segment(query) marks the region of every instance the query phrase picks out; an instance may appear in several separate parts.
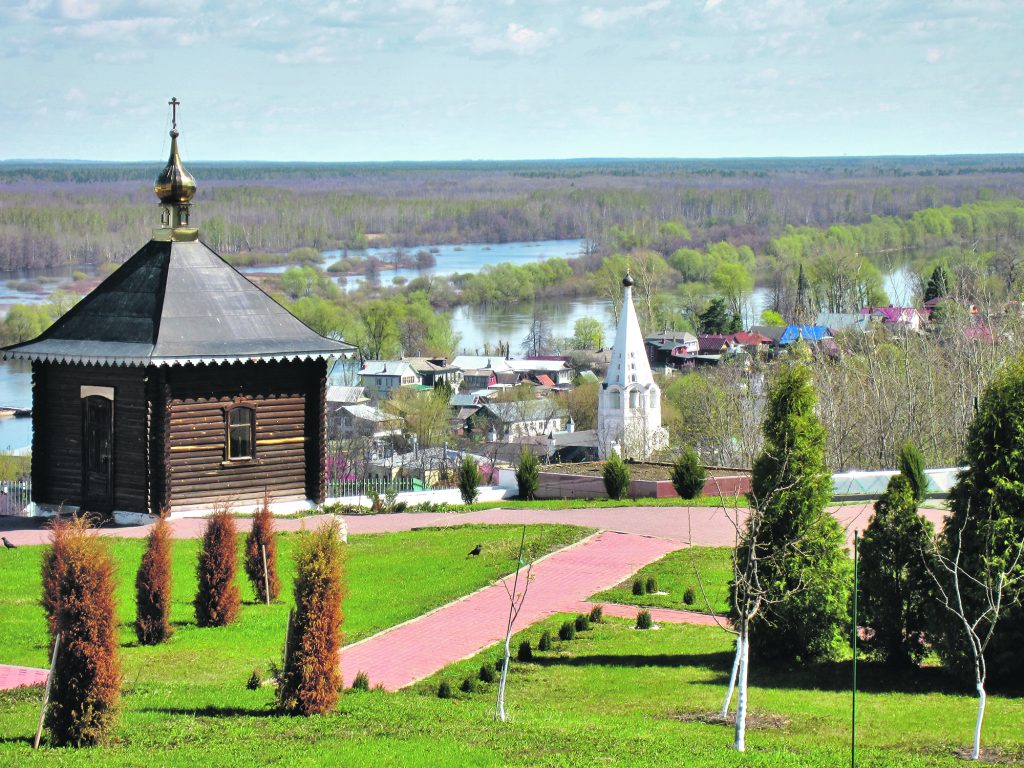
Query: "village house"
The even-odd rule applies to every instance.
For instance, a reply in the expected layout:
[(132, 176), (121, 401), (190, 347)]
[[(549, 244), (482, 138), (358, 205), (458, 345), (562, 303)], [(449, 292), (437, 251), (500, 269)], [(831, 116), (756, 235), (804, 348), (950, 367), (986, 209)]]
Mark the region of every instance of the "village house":
[(480, 408), (479, 415), (490, 421), (497, 435), (502, 438), (508, 440), (526, 436), (545, 435), (552, 431), (562, 432), (568, 416), (558, 403), (547, 399), (530, 399), (511, 402), (487, 403)]
[(349, 440), (360, 437), (379, 439), (401, 433), (403, 423), (401, 418), (368, 404), (352, 404), (341, 406), (330, 413), (332, 434), (343, 440)]
[(462, 382), (463, 374), (460, 369), (452, 365), (447, 364), (443, 358), (403, 357), (402, 361), (408, 363), (418, 376), (422, 385), (433, 387), (440, 383), (447, 383), (454, 391), (458, 390)]
[(873, 321), (889, 326), (896, 326), (916, 332), (920, 330), (923, 322), (927, 322), (929, 314), (927, 310), (921, 310), (911, 307), (899, 307), (891, 305), (887, 307), (865, 307), (860, 310), (860, 315), (868, 317)]
[(554, 387), (565, 387), (571, 383), (572, 373), (564, 358), (528, 358), (526, 359), (510, 359), (506, 361), (511, 368), (518, 373), (521, 379), (529, 378), (541, 386)]
[(643, 342), (650, 365), (675, 367), (679, 366), (679, 359), (698, 352), (699, 344), (698, 337), (689, 332), (681, 331), (667, 331), (647, 336)]
[(385, 399), (395, 390), (401, 387), (418, 386), (422, 383), (419, 375), (413, 367), (407, 362), (399, 360), (389, 360), (387, 361), (366, 361), (357, 373), (361, 383), (372, 399), (377, 400)]
[(198, 229), (188, 226), (195, 181), (181, 164), (174, 120), (169, 161), (154, 185), (161, 207), (161, 224), (151, 240), (39, 337), (4, 349), (5, 358), (31, 361), (33, 379), (32, 501), (43, 508), (109, 513), (207, 513), (220, 504), (254, 505), (268, 495), (278, 509), (297, 501), (301, 507), (325, 501), (326, 396), (328, 361), (351, 353), (352, 346), (316, 334), (198, 239)]

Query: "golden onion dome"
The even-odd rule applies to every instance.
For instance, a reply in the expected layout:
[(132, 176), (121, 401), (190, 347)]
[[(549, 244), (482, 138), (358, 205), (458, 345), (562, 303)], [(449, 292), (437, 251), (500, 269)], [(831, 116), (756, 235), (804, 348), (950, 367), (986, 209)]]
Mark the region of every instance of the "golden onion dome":
[(195, 180), (182, 164), (179, 154), (177, 143), (178, 131), (174, 129), (170, 132), (171, 143), (170, 155), (167, 164), (155, 182), (155, 192), (161, 203), (168, 204), (179, 204), (188, 203), (196, 193), (197, 188)]

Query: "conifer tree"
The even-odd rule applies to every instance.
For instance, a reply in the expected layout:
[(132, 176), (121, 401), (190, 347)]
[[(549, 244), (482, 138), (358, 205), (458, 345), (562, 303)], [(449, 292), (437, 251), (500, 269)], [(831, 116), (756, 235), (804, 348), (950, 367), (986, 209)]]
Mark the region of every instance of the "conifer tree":
[(618, 452), (612, 452), (605, 464), (603, 471), (603, 482), (609, 498), (616, 500), (621, 499), (629, 493), (630, 483), (630, 470)]
[(915, 503), (920, 504), (926, 498), (928, 483), (928, 478), (925, 471), (925, 465), (923, 456), (918, 448), (911, 441), (907, 441), (901, 448), (898, 458), (898, 468), (901, 474), (909, 482)]
[(519, 490), (519, 497), (528, 500), (533, 500), (539, 487), (539, 463), (534, 453), (524, 446), (521, 451), (518, 465), (515, 474)]
[(55, 627), (60, 639), (46, 720), (53, 744), (61, 746), (85, 746), (101, 742), (112, 726), (117, 714), (120, 698), (120, 678), (113, 560), (106, 544), (100, 537), (89, 534), (86, 523), (75, 521), (53, 536), (54, 543), (61, 537), (62, 553), (53, 563), (49, 581), (43, 588), (56, 591), (48, 596), (49, 604), (56, 606)]
[(57, 517), (49, 524), (51, 544), (43, 555), (41, 570), (43, 590), (40, 603), (45, 611), (50, 638), (50, 645), (52, 648), (57, 632), (57, 618), (60, 602), (60, 585), (59, 580), (67, 550), (67, 540), (73, 529), (86, 525), (84, 518), (76, 518), (71, 521)]
[(166, 519), (158, 518), (149, 535), (147, 548), (136, 576), (136, 615), (135, 630), (139, 643), (143, 645), (154, 645), (166, 641), (173, 632), (170, 620), (171, 588), (171, 547), (170, 526)]
[[(253, 519), (252, 527), (246, 539), (245, 569), (258, 600), (263, 603), (269, 600), (276, 600), (280, 593), (280, 583), (277, 572), (276, 557), (276, 538), (274, 534), (273, 517), (269, 507), (269, 499), (265, 498), (264, 503)], [(263, 548), (265, 548), (266, 568), (264, 568), (264, 557)]]
[(682, 499), (696, 499), (702, 494), (706, 478), (706, 471), (696, 452), (691, 446), (687, 446), (676, 459), (671, 472), (671, 478), (674, 488)]
[[(1024, 462), (1020, 459), (1024, 444), (1024, 359), (1018, 359), (997, 374), (983, 394), (967, 440), (964, 462), (968, 467), (950, 493), (950, 514), (939, 537), (939, 555), (948, 560), (955, 560), (959, 549), (959, 567), (965, 576), (962, 599), (967, 612), (981, 615), (986, 598), (982, 583), (993, 580), (1001, 568), (1014, 561), (1014, 553), (1024, 539)], [(1002, 597), (1000, 612), (986, 619), (984, 625), (998, 621), (998, 632), (993, 634), (985, 655), (990, 669), (998, 669), (1001, 679), (1024, 679), (1024, 582), (1018, 581)], [(973, 665), (962, 628), (945, 613), (936, 616), (933, 638), (940, 655), (946, 663), (967, 674)]]
[(306, 715), (328, 713), (336, 706), (342, 684), (339, 657), (341, 642), (344, 549), (340, 537), (338, 519), (330, 519), (314, 532), (301, 537), (295, 557), (296, 569), (294, 592), (296, 608), (290, 629), (285, 661), (278, 683), (278, 703), (281, 710), (291, 714)]
[(198, 590), (194, 603), (197, 625), (201, 627), (226, 626), (236, 618), (241, 606), (240, 592), (235, 580), (237, 564), (237, 535), (234, 518), (226, 508), (220, 508), (209, 518), (198, 562)]
[(927, 284), (924, 295), (924, 302), (932, 301), (931, 300), (948, 296), (950, 292), (950, 286), (951, 282), (948, 271), (944, 266), (940, 264), (935, 267)]
[(458, 485), (463, 502), (468, 505), (474, 503), (478, 495), (478, 487), (482, 479), (479, 466), (475, 460), (469, 455), (465, 455), (460, 463), (458, 473)]
[[(825, 509), (831, 498), (831, 479), (824, 462), (825, 431), (814, 412), (816, 399), (808, 368), (799, 362), (782, 364), (770, 387), (763, 426), (764, 448), (753, 467), (752, 495), (762, 515), (756, 555), (761, 562), (760, 583), (765, 586), (764, 609), (750, 625), (750, 649), (761, 658), (809, 659), (833, 656), (842, 645), (848, 614), (852, 565), (843, 550), (844, 534), (838, 523)], [(741, 543), (740, 557), (749, 557)]]
[(918, 514), (913, 485), (903, 473), (892, 477), (885, 492), (875, 504), (875, 512), (863, 534), (858, 556), (860, 621), (872, 630), (864, 642), (865, 649), (881, 660), (897, 666), (918, 664), (926, 652), (925, 636), (931, 581), (924, 559), (934, 532), (933, 525)]

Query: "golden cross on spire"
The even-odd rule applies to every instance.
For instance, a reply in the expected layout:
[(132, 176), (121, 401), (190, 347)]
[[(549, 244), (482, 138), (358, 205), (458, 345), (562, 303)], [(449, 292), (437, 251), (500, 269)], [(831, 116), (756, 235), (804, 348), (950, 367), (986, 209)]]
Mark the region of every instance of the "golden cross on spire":
[(176, 130), (176, 112), (177, 106), (179, 106), (181, 102), (174, 97), (168, 103), (172, 108), (172, 130)]

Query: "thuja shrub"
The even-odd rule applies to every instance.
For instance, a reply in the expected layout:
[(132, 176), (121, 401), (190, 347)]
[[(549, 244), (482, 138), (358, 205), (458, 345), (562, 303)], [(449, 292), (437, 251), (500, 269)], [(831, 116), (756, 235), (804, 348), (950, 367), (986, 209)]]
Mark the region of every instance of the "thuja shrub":
[(559, 639), (563, 641), (567, 641), (575, 639), (576, 634), (575, 623), (572, 621), (565, 621), (559, 629)]
[(52, 646), (57, 634), (57, 618), (60, 602), (60, 575), (65, 565), (68, 538), (73, 532), (86, 526), (85, 518), (75, 518), (68, 520), (57, 517), (50, 524), (50, 546), (43, 555), (41, 568), (43, 589), (40, 603), (44, 609), (50, 634), (50, 646)]
[(458, 473), (458, 485), (461, 497), (464, 503), (468, 505), (474, 503), (478, 496), (479, 490), (479, 486), (482, 481), (482, 477), (479, 466), (475, 460), (470, 456), (466, 455), (459, 466)]
[(62, 641), (56, 663), (46, 721), (54, 746), (85, 746), (101, 742), (114, 723), (120, 703), (120, 670), (115, 599), (114, 566), (108, 547), (99, 537), (89, 534), (84, 523), (74, 523), (62, 532), (61, 553), (53, 567), (49, 589), (54, 589), (56, 598), (55, 628)]
[(649, 594), (653, 594), (659, 592), (656, 577), (651, 576), (646, 579), (644, 587), (644, 591)]
[(492, 683), (496, 681), (496, 673), (493, 665), (486, 663), (481, 665), (478, 676), (481, 682), (488, 683)]
[(158, 518), (149, 535), (147, 548), (136, 575), (136, 601), (137, 607), (135, 630), (139, 643), (143, 645), (154, 645), (165, 641), (174, 633), (170, 621), (171, 591), (171, 545), (170, 526), (166, 519)]
[(527, 500), (534, 500), (539, 487), (539, 463), (537, 457), (524, 445), (521, 451), (519, 461), (515, 474), (519, 490), (519, 498)]
[(517, 659), (522, 662), (528, 662), (533, 660), (533, 653), (530, 641), (528, 640), (522, 640), (518, 648)]
[(590, 612), (589, 617), (590, 622), (595, 623), (599, 623), (603, 622), (603, 606), (597, 605), (592, 608)]
[(630, 473), (628, 467), (619, 454), (613, 452), (603, 467), (603, 479), (606, 491), (610, 498), (616, 500), (622, 499), (628, 494), (630, 483)]
[(342, 683), (339, 661), (341, 642), (344, 549), (340, 537), (340, 526), (337, 519), (329, 519), (314, 532), (303, 536), (299, 543), (295, 557), (296, 571), (294, 594), (296, 607), (278, 691), (278, 705), (283, 712), (301, 715), (329, 713), (336, 705)]
[(590, 623), (588, 615), (584, 614), (580, 614), (575, 618), (574, 625), (577, 632), (586, 631), (590, 629)]
[(687, 586), (684, 591), (683, 598), (683, 603), (688, 606), (694, 605), (696, 598), (696, 589), (692, 586)]
[[(265, 499), (262, 507), (253, 518), (252, 527), (246, 539), (245, 571), (252, 585), (257, 598), (261, 602), (266, 602), (268, 598), (272, 601), (277, 599), (280, 593), (280, 583), (277, 572), (276, 553), (276, 539), (274, 533), (272, 514), (269, 507), (269, 500)], [(266, 551), (266, 572), (264, 568), (263, 547)]]
[(442, 680), (439, 684), (437, 691), (437, 697), (441, 699), (448, 699), (452, 698), (452, 694), (451, 687), (448, 681)]
[(247, 682), (247, 689), (252, 690), (258, 690), (262, 685), (262, 672), (257, 668), (253, 670)]
[(352, 683), (351, 690), (358, 691), (370, 691), (370, 685), (367, 673), (360, 671), (357, 674)]
[(702, 495), (706, 477), (706, 471), (693, 447), (686, 447), (676, 460), (671, 471), (671, 480), (674, 488), (682, 499), (695, 499)]
[(653, 625), (652, 617), (649, 611), (645, 609), (638, 612), (636, 620), (636, 628), (640, 630), (645, 630), (650, 629)]
[(631, 589), (634, 596), (639, 596), (644, 594), (644, 582), (638, 578), (633, 580)]
[(471, 694), (477, 692), (477, 680), (471, 676), (467, 676), (460, 685), (460, 690), (465, 693)]
[(538, 651), (550, 651), (552, 647), (552, 639), (549, 631), (545, 630), (542, 634), (538, 642)]
[(239, 588), (235, 582), (237, 563), (237, 535), (234, 518), (226, 508), (220, 508), (209, 518), (198, 560), (198, 590), (194, 603), (197, 626), (203, 627), (225, 626), (236, 619), (241, 605)]

